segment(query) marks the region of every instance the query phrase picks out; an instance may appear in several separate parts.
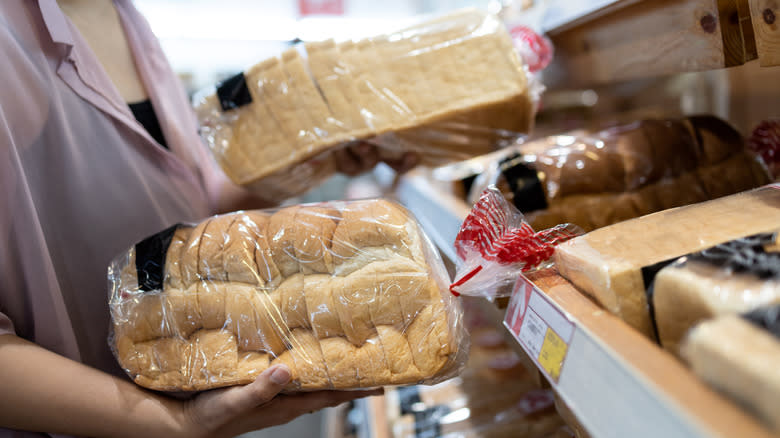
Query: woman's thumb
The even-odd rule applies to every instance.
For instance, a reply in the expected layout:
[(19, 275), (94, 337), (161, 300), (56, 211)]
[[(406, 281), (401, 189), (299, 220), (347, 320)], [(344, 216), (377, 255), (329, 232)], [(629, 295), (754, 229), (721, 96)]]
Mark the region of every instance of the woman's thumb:
[(238, 416), (272, 400), (287, 384), (291, 378), (290, 369), (285, 365), (275, 365), (261, 373), (252, 384), (237, 386), (221, 390), (209, 391), (202, 394), (188, 404), (186, 413), (192, 423), (200, 430), (213, 431), (229, 422)]
[(259, 375), (253, 383), (244, 386), (234, 387), (221, 394), (221, 404), (224, 406), (226, 413), (236, 414), (247, 411), (268, 402), (276, 396), (287, 384), (290, 381), (291, 375), (290, 369), (285, 365), (274, 365)]

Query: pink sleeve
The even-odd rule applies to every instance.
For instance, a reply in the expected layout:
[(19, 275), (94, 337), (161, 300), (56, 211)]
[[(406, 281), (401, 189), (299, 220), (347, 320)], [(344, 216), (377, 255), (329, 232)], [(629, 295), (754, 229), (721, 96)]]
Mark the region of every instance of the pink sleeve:
[[(24, 299), (19, 290), (22, 282), (18, 256), (20, 244), (14, 224), (15, 219), (27, 210), (27, 204), (20, 199), (20, 183), (22, 171), (19, 156), (20, 143), (29, 142), (38, 135), (44, 122), (44, 116), (33, 103), (40, 98), (42, 91), (32, 80), (24, 80), (32, 73), (27, 60), (23, 55), (18, 42), (8, 31), (6, 27), (0, 25), (0, 52), (7, 56), (6, 62), (0, 63), (0, 77), (4, 78), (5, 84), (0, 90), (0, 207), (0, 249), (0, 334), (17, 334), (14, 325), (7, 313), (13, 314)], [(30, 93), (29, 104), (25, 104), (25, 93)], [(14, 127), (13, 135), (10, 127)]]
[(16, 334), (12, 321), (4, 314), (0, 312), (0, 335), (12, 334)]

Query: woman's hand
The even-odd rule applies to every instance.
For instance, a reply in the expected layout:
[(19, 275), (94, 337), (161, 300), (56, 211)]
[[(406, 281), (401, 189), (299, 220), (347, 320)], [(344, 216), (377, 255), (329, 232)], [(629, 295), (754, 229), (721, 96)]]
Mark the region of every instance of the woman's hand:
[(58, 355), (13, 335), (0, 335), (0, 427), (30, 431), (69, 435), (120, 438), (128, 437), (167, 438), (231, 437), (254, 430), (287, 422), (299, 415), (361, 397), (380, 394), (382, 391), (326, 391), (292, 395), (277, 395), (290, 380), (290, 373), (286, 366), (276, 365), (265, 371), (252, 384), (205, 392), (190, 400), (184, 401), (166, 397), (159, 393), (147, 391), (125, 379), (113, 376)]
[(290, 371), (285, 365), (276, 365), (265, 371), (251, 384), (206, 392), (187, 402), (184, 406), (185, 435), (191, 437), (231, 437), (251, 431), (286, 423), (298, 416), (358, 398), (381, 394), (383, 390), (365, 391), (324, 391), (287, 395), (278, 394), (290, 380)]
[(361, 142), (355, 145), (339, 149), (334, 152), (337, 170), (341, 173), (350, 176), (357, 176), (374, 168), (378, 162), (383, 161), (400, 174), (408, 171), (418, 164), (419, 160), (419, 156), (413, 152), (406, 152), (398, 158), (390, 159), (381, 157), (376, 146), (366, 142)]

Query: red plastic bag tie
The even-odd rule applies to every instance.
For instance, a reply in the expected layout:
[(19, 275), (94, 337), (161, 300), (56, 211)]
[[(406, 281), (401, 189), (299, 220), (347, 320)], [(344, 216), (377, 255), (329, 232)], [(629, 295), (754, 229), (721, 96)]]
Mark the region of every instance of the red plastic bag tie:
[(760, 156), (771, 172), (774, 179), (780, 177), (780, 119), (774, 119), (772, 120), (765, 120), (756, 126), (748, 140), (748, 146), (752, 151)]
[(481, 271), (483, 267), (481, 265), (471, 271), (456, 282), (450, 285), (449, 290), (454, 296), (459, 297), (461, 294), (454, 290), (454, 288), (463, 284), (467, 281), (474, 277), (475, 275)]

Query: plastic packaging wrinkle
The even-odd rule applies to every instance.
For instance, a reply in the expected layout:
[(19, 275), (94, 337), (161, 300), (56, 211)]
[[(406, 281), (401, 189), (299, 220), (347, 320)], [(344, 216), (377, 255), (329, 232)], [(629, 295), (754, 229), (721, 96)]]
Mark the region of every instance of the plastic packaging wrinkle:
[(296, 205), (276, 210), (242, 211), (208, 218), (199, 223), (178, 225), (145, 239), (117, 257), (108, 268), (112, 332), (108, 340), (120, 365), (137, 384), (154, 390), (193, 391), (252, 382), (262, 371), (279, 362), (288, 366), (293, 374), (287, 392), (327, 389), (351, 389), (420, 383), (433, 384), (459, 374), (468, 351), (468, 337), (463, 327), (460, 303), (446, 291), (449, 280), (441, 258), (411, 214), (396, 203), (381, 199)]
[[(264, 195), (283, 199), (300, 194), (337, 171), (331, 152), (356, 141), (366, 141), (377, 145), (382, 159), (396, 159), (406, 151), (416, 151), (425, 165), (439, 165), (486, 153), (529, 132), (533, 123), (535, 103), (529, 89), (525, 69), (503, 24), (496, 17), (471, 9), (456, 12), (389, 34), (361, 40), (337, 42), (333, 40), (306, 43), (254, 65), (243, 73), (244, 82), (231, 77), (226, 86), (200, 92), (194, 98), (202, 135), (217, 161), (233, 181)], [(240, 97), (236, 103), (230, 98), (235, 95)]]

